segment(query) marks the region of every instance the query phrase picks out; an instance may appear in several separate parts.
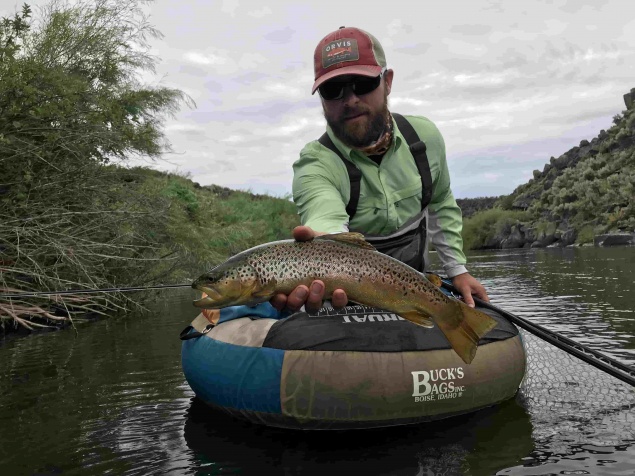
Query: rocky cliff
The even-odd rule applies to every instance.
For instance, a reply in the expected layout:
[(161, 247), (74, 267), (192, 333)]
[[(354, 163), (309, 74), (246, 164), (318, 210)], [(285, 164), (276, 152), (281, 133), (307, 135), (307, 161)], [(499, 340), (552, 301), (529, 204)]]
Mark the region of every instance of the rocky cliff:
[(624, 96), (626, 110), (612, 118), (614, 125), (608, 130), (603, 130), (590, 141), (586, 140), (558, 157), (552, 157), (542, 170), (535, 170), (531, 181), (520, 186), (509, 195), (488, 202), (483, 199), (466, 199), (461, 201), (461, 209), (474, 211), (463, 215), (467, 218), (488, 208), (523, 212), (523, 219), (500, 221), (490, 235), (479, 247), (486, 248), (507, 248), (561, 246), (577, 244), (594, 244), (598, 246), (635, 243), (635, 87)]

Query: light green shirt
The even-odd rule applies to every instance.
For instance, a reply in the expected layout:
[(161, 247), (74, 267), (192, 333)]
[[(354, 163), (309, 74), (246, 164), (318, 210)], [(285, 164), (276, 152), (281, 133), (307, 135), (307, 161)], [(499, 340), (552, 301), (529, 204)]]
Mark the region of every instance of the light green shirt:
[[(353, 230), (374, 235), (387, 235), (399, 228), (410, 218), (420, 212), (422, 185), (420, 176), (407, 142), (393, 119), (394, 135), (393, 142), (379, 165), (362, 153), (343, 144), (327, 126), (327, 133), (343, 156), (355, 164), (361, 172), (360, 196), (357, 211), (350, 223), (346, 208), (350, 198), (350, 184), (346, 168), (339, 157), (316, 140), (309, 143), (302, 149), (299, 160), (294, 163), (293, 195), (302, 223), (317, 231), (332, 233)], [(433, 183), (433, 194), (427, 210), (428, 238), (434, 245), (440, 257), (446, 274), (449, 278), (465, 272), (466, 259), (462, 249), (462, 221), (461, 212), (451, 192), (443, 138), (434, 124), (426, 118), (419, 116), (406, 116), (425, 145)]]

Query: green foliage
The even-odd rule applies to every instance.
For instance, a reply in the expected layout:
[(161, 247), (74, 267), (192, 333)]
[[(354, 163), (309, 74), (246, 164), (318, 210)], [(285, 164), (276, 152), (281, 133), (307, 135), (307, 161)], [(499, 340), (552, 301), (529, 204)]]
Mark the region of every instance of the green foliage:
[(170, 198), (175, 198), (183, 204), (190, 215), (194, 216), (199, 208), (199, 203), (196, 195), (192, 189), (179, 182), (172, 180), (169, 184), (165, 191), (166, 196)]
[(30, 6), (25, 4), (22, 8), (21, 13), (16, 13), (13, 18), (5, 17), (0, 20), (0, 65), (6, 65), (9, 59), (13, 57), (20, 48), (25, 34), (30, 28), (29, 20), (32, 12)]
[(473, 249), (486, 248), (491, 241), (499, 234), (513, 225), (527, 218), (527, 213), (520, 211), (511, 211), (498, 208), (494, 208), (477, 213), (468, 219), (464, 220), (462, 233), (464, 245), (464, 249)]
[(223, 226), (217, 233), (209, 237), (208, 246), (221, 251), (228, 256), (265, 242), (273, 241), (290, 238), (292, 228), (300, 224), (294, 204), (288, 199), (270, 199), (254, 197), (244, 193), (234, 193), (226, 201), (218, 210), (217, 218)]
[(225, 190), (222, 194), (216, 193), (216, 187), (198, 187), (188, 179), (174, 174), (163, 174), (147, 169), (138, 168), (129, 171), (142, 177), (143, 194), (148, 197), (157, 196), (170, 201), (161, 216), (161, 221), (147, 227), (155, 234), (156, 241), (164, 244), (166, 253), (171, 249), (177, 249), (178, 267), (170, 271), (169, 280), (191, 279), (207, 268), (220, 263), (238, 252), (266, 242), (290, 238), (292, 228), (300, 224), (295, 205), (287, 198), (277, 198), (266, 196), (258, 196), (245, 192)]
[[(182, 176), (126, 166), (129, 156), (157, 157), (169, 149), (162, 132), (163, 120), (188, 99), (178, 90), (143, 86), (139, 81), (140, 73), (153, 70), (155, 61), (149, 54), (147, 38), (159, 36), (142, 15), (141, 0), (82, 0), (74, 3), (52, 2), (35, 21), (27, 5), (13, 17), (0, 20), (0, 201), (0, 291), (122, 287), (190, 280), (204, 269), (245, 248), (291, 235), (291, 228), (299, 222), (291, 201), (236, 192), (217, 193), (217, 187), (201, 187)], [(0, 325), (9, 319), (31, 327), (39, 324), (31, 319), (38, 316), (47, 322), (92, 312), (110, 311), (139, 303), (121, 294), (99, 294), (91, 297), (71, 296), (59, 302), (61, 318), (39, 300), (0, 301)]]
[(536, 234), (539, 236), (544, 236), (554, 234), (557, 229), (557, 224), (552, 222), (546, 221), (539, 221), (535, 224)]
[[(0, 20), (0, 213), (0, 262), (7, 266), (0, 275), (0, 289), (61, 289), (79, 287), (93, 288), (142, 283), (157, 277), (156, 269), (173, 269), (175, 260), (165, 267), (161, 259), (174, 256), (175, 250), (167, 250), (155, 240), (161, 235), (153, 221), (170, 206), (169, 201), (143, 195), (138, 181), (120, 181), (120, 169), (105, 164), (123, 163), (132, 155), (156, 157), (169, 148), (161, 130), (164, 119), (188, 99), (178, 90), (145, 87), (137, 81), (141, 72), (153, 69), (155, 60), (149, 55), (147, 38), (159, 35), (146, 21), (138, 0), (97, 0), (70, 3), (54, 2), (45, 7), (38, 18), (32, 19), (28, 5), (12, 17)], [(104, 307), (119, 308), (128, 300), (121, 295), (75, 301), (74, 308), (96, 311)], [(0, 318), (7, 315), (19, 319), (20, 302), (9, 310), (0, 303)], [(42, 309), (25, 302), (23, 308), (37, 309), (36, 314), (52, 318)]]
[(594, 242), (595, 232), (594, 228), (589, 225), (585, 225), (580, 229), (578, 233), (576, 242), (579, 244), (589, 244)]
[(553, 222), (567, 221), (577, 228), (581, 228), (590, 221), (599, 224), (599, 231), (607, 231), (613, 229), (625, 229), (630, 226), (632, 213), (632, 203), (634, 195), (635, 169), (632, 164), (635, 159), (635, 148), (608, 153), (600, 153), (595, 156), (591, 156), (579, 162), (576, 167), (565, 170), (553, 183), (551, 188), (545, 192), (539, 201), (533, 204), (532, 211), (542, 216), (548, 216)]
[(511, 195), (507, 195), (503, 196), (499, 199), (498, 206), (504, 210), (512, 210), (513, 206), (514, 196), (510, 194)]

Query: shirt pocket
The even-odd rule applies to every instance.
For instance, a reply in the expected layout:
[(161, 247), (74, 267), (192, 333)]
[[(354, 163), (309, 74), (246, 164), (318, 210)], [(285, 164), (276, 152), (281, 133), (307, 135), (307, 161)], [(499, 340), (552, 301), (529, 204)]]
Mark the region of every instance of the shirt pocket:
[(419, 177), (417, 177), (418, 180), (410, 183), (404, 187), (397, 190), (392, 193), (390, 199), (391, 204), (397, 209), (399, 215), (406, 214), (410, 214), (411, 216), (417, 213), (421, 210), (421, 199), (422, 185)]

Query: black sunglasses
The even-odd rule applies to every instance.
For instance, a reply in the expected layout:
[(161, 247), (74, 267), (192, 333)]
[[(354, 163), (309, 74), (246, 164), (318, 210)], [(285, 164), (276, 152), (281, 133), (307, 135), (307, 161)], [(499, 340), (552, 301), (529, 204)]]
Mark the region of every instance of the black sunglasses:
[(356, 76), (350, 80), (344, 81), (331, 80), (326, 82), (319, 86), (318, 90), (321, 97), (326, 100), (337, 100), (343, 98), (345, 88), (350, 85), (352, 91), (358, 96), (367, 94), (375, 90), (380, 85), (383, 70), (378, 77), (372, 77)]

